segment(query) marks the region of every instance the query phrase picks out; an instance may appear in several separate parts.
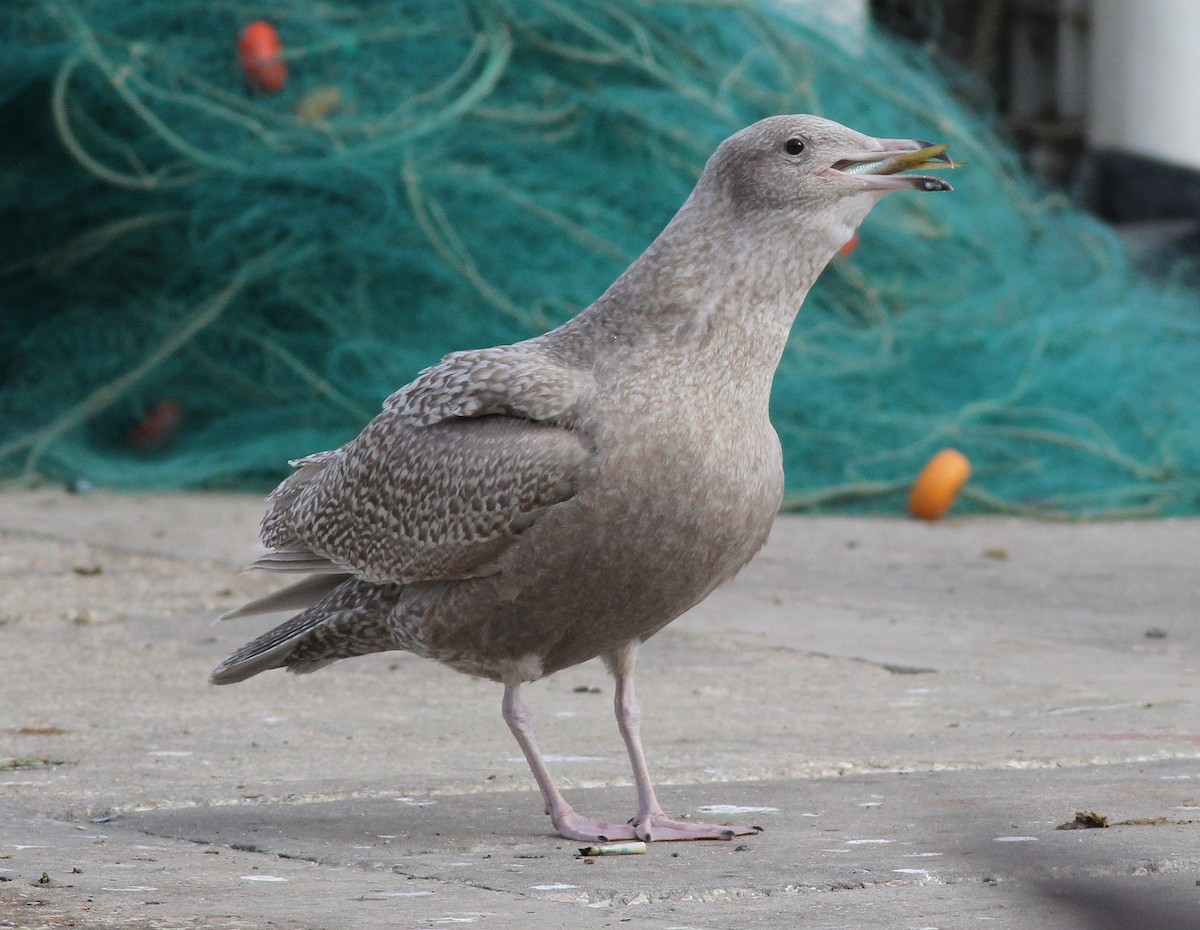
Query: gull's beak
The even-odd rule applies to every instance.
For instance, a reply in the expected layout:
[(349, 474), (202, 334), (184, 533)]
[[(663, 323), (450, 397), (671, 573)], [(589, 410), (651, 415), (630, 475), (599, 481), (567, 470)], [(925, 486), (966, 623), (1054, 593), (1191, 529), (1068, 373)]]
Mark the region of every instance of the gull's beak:
[(928, 191), (946, 191), (954, 189), (944, 180), (926, 175), (902, 175), (898, 172), (909, 170), (952, 168), (957, 166), (945, 152), (948, 147), (917, 140), (877, 139), (880, 149), (845, 154), (820, 172), (820, 176), (841, 181), (857, 181), (861, 189), (885, 191), (908, 189)]

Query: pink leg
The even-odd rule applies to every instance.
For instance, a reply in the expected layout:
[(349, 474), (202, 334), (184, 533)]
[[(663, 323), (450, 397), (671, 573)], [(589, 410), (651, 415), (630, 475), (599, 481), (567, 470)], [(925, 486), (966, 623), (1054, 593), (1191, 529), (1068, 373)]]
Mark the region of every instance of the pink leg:
[(570, 806), (554, 784), (537, 747), (533, 736), (530, 711), (518, 695), (519, 684), (505, 687), (502, 707), (505, 720), (516, 739), (532, 771), (546, 804), (546, 809), (557, 832), (566, 839), (589, 842), (635, 839), (634, 828), (629, 825), (616, 825), (604, 823), (580, 815)]
[(761, 833), (761, 827), (704, 824), (688, 821), (676, 821), (668, 818), (657, 800), (647, 767), (640, 737), (640, 710), (636, 702), (633, 683), (633, 668), (637, 645), (635, 641), (605, 660), (616, 679), (614, 704), (618, 727), (628, 750), (638, 794), (638, 812), (632, 822), (637, 838), (647, 841), (691, 840), (702, 839), (731, 839), (735, 836)]

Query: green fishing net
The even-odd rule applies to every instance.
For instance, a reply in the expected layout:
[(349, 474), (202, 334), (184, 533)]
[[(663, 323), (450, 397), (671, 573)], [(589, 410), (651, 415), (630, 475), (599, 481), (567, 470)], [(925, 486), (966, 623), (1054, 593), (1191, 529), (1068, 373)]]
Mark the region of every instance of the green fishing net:
[[(880, 35), (820, 21), (805, 6), (754, 0), (695, 2), (281, 0), (266, 8), (235, 0), (26, 0), (0, 9), (0, 479), (79, 479), (121, 488), (267, 487), (287, 471), (287, 460), (352, 438), (390, 392), (448, 351), (520, 340), (568, 318), (596, 297), (672, 216), (717, 142), (760, 116), (815, 111), (876, 136), (933, 138), (970, 166), (953, 173), (954, 195), (890, 197), (866, 220), (857, 250), (832, 264), (805, 303), (776, 382), (772, 412), (784, 445), (790, 507), (900, 510), (911, 478), (938, 448), (956, 446), (973, 461), (969, 507), (1072, 515), (1183, 514), (1200, 511), (1200, 294), (1137, 274), (1109, 228), (1029, 182), (987, 118), (958, 104), (926, 54)], [(253, 90), (238, 64), (237, 39), (246, 24), (267, 14), (281, 36), (288, 83), (276, 94)]]

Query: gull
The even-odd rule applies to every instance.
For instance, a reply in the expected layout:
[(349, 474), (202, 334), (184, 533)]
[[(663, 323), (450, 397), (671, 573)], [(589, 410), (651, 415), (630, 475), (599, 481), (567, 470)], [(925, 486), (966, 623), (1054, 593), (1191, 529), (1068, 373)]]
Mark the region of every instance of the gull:
[[(738, 572), (765, 543), (781, 499), (784, 480), (780, 445), (767, 413), (771, 384), (796, 314), (819, 273), (882, 198), (895, 190), (949, 191), (940, 178), (899, 171), (951, 165), (943, 147), (921, 141), (874, 138), (815, 115), (781, 115), (759, 121), (722, 142), (708, 161), (692, 193), (658, 237), (594, 303), (557, 329), (516, 344), (451, 353), (393, 394), (359, 436), (340, 448), (295, 460), (295, 471), (271, 494), (260, 537), (269, 550), (253, 567), (310, 576), (226, 616), (300, 611), (229, 657), (210, 676), (215, 684), (231, 684), (275, 667), (307, 673), (337, 660), (387, 650), (405, 650), (504, 685), (502, 712), (532, 771), (557, 833), (582, 841), (727, 839), (759, 828), (671, 819), (656, 798), (642, 747), (633, 673), (639, 646)], [(615, 679), (615, 714), (632, 766), (638, 809), (629, 823), (605, 823), (577, 813), (556, 787), (535, 741), (521, 686), (599, 656)]]

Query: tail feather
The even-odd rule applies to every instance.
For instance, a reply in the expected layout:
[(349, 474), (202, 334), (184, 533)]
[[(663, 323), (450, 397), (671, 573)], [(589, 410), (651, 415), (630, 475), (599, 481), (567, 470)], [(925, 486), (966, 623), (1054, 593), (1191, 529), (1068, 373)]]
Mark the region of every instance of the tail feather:
[(287, 658), (302, 637), (326, 621), (327, 616), (319, 604), (271, 630), (239, 649), (220, 664), (210, 675), (210, 683), (218, 685), (230, 684), (242, 681), (268, 669), (279, 667), (287, 664)]
[(251, 564), (248, 568), (276, 571), (316, 574), (347, 574), (346, 568), (308, 550), (287, 550), (277, 549), (267, 553)]
[[(287, 667), (291, 671), (308, 672), (341, 658), (408, 647), (409, 643), (403, 642), (391, 621), (391, 613), (405, 587), (397, 584), (379, 585), (348, 577), (333, 587), (311, 607), (244, 646), (219, 665), (211, 674), (210, 682), (220, 685), (239, 682), (271, 668)], [(310, 596), (321, 584), (312, 578), (280, 593), (285, 598), (298, 587)], [(321, 576), (322, 583), (330, 584), (329, 576)]]
[(317, 574), (280, 590), (249, 602), (222, 615), (219, 620), (228, 620), (261, 614), (303, 609), (311, 606), (322, 599), (330, 592), (351, 576), (347, 574)]

